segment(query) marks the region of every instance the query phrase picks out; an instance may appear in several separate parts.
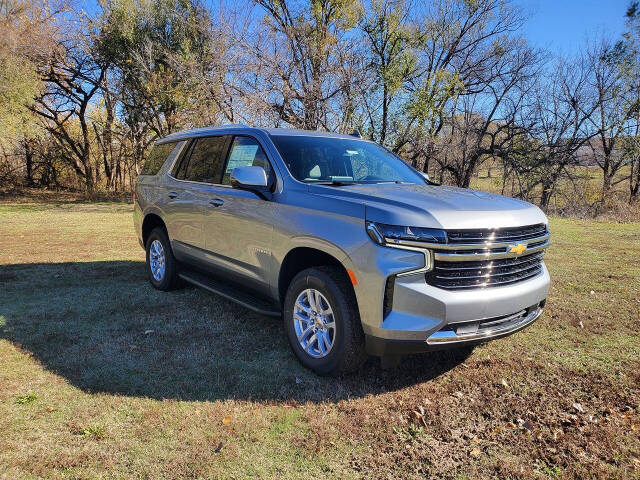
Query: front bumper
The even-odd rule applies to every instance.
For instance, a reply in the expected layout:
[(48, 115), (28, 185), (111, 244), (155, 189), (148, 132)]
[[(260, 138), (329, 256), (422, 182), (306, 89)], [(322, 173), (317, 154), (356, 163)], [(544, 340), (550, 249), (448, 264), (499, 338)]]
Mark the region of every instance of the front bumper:
[(542, 315), (545, 301), (530, 307), (514, 314), (487, 320), (475, 322), (465, 322), (448, 325), (441, 329), (434, 332), (425, 341), (415, 340), (407, 340), (387, 339), (366, 334), (366, 347), (369, 354), (378, 356), (397, 355), (435, 351), (450, 348), (475, 345), (510, 335), (529, 326)]
[[(371, 284), (356, 286), (368, 353), (375, 355), (415, 353), (481, 343), (509, 335), (530, 325), (540, 316), (549, 290), (550, 278), (546, 267), (543, 262), (541, 274), (527, 280), (509, 285), (465, 290), (446, 290), (428, 284), (423, 273), (395, 275), (391, 300), (385, 308), (375, 309), (377, 305), (383, 306), (382, 297), (387, 295), (384, 286), (391, 270), (384, 276), (362, 276), (365, 281), (370, 280)], [(372, 291), (381, 291), (378, 299), (374, 301)], [(413, 252), (403, 252), (407, 256)]]

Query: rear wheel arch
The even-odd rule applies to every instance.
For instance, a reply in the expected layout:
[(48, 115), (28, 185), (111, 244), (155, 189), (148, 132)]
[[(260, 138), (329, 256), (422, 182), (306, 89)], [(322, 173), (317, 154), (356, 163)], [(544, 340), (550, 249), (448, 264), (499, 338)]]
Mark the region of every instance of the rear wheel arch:
[(160, 216), (154, 213), (148, 213), (144, 218), (142, 225), (142, 237), (143, 245), (146, 245), (147, 240), (152, 231), (156, 228), (162, 228), (168, 236), (168, 232), (166, 226), (164, 222)]

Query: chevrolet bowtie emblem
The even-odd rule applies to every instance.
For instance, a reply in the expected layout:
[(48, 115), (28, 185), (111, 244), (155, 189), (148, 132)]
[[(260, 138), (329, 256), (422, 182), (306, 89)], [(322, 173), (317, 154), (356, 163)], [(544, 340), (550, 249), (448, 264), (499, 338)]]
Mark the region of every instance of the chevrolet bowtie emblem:
[(527, 248), (528, 247), (524, 244), (518, 243), (520, 244), (510, 246), (509, 251), (509, 253), (515, 253), (519, 255), (523, 253)]

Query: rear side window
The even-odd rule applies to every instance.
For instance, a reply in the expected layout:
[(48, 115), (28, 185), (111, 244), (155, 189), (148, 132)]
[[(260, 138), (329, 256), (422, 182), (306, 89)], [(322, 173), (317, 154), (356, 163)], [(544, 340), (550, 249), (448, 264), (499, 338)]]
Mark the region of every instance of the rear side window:
[(153, 146), (146, 161), (145, 162), (140, 174), (143, 175), (156, 175), (172, 152), (178, 147), (178, 142), (171, 142)]
[(230, 185), (230, 178), (233, 168), (247, 166), (258, 166), (263, 167), (269, 179), (271, 172), (271, 167), (263, 150), (256, 140), (249, 137), (237, 136), (234, 141), (230, 151), (229, 157), (223, 178), (222, 184), (226, 185)]
[(228, 136), (215, 136), (197, 139), (191, 150), (189, 158), (185, 160), (178, 171), (178, 178), (190, 181), (194, 181), (208, 183), (219, 183), (222, 173), (226, 150), (226, 145), (228, 140)]

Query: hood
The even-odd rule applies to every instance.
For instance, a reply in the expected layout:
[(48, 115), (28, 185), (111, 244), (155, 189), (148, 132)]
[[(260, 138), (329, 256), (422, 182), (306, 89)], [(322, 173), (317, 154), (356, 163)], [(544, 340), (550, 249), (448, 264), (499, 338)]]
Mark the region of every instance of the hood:
[(504, 196), (480, 191), (449, 186), (406, 184), (359, 184), (359, 185), (333, 186), (310, 185), (310, 193), (351, 202), (360, 202), (365, 205), (366, 219), (377, 222), (390, 224), (432, 228), (454, 229), (511, 227), (543, 223), (547, 223), (546, 216), (539, 208), (527, 202)]

